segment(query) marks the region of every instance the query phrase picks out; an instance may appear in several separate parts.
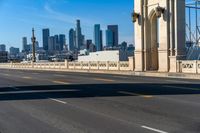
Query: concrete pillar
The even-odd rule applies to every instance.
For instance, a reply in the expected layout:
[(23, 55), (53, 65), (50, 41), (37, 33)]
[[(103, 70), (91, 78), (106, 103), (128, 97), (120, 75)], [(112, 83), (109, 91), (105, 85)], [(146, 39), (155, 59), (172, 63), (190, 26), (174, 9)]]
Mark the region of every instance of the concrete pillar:
[(132, 71), (134, 71), (135, 67), (135, 62), (134, 57), (128, 57), (129, 59), (129, 69)]
[(139, 13), (139, 17), (137, 21), (134, 24), (135, 34), (134, 32), (135, 36), (134, 38), (135, 40), (135, 71), (144, 71), (144, 19), (143, 12), (144, 12), (143, 10), (144, 0), (135, 0), (134, 8), (134, 12)]
[(65, 68), (68, 69), (69, 68), (68, 65), (68, 61), (69, 60), (65, 59)]

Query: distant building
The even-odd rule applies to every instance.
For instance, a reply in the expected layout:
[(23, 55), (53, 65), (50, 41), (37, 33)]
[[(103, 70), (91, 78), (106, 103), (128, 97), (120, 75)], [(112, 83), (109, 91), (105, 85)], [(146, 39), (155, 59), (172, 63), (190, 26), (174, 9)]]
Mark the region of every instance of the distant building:
[(113, 40), (114, 36), (113, 38), (113, 32), (110, 30), (106, 30), (106, 46), (107, 48), (111, 48), (114, 47), (114, 38)]
[(92, 42), (92, 40), (86, 40), (86, 49), (89, 50), (91, 45), (93, 45)]
[(43, 29), (43, 49), (47, 51), (48, 51), (48, 49), (49, 43), (48, 45), (50, 33), (49, 29)]
[(54, 50), (60, 51), (60, 49), (59, 36), (58, 35), (54, 35), (54, 43), (55, 47), (54, 45), (55, 49)]
[(9, 51), (10, 49), (10, 55), (18, 55), (20, 53), (19, 48), (11, 47), (10, 47)]
[(0, 51), (0, 63), (4, 63), (8, 62), (8, 52), (4, 51)]
[(80, 48), (82, 44), (82, 34), (81, 29), (80, 20), (77, 20), (76, 25), (76, 39), (75, 48), (79, 50), (80, 50)]
[(95, 24), (94, 27), (94, 41), (96, 48), (97, 51), (102, 51), (103, 49), (103, 45), (102, 42), (103, 44), (102, 39), (103, 41), (102, 36), (102, 30), (100, 28), (100, 24)]
[(19, 48), (11, 47), (10, 46), (9, 53), (9, 58), (12, 60), (18, 60), (20, 57), (20, 52)]
[(0, 52), (5, 52), (6, 50), (6, 45), (4, 44), (0, 44)]
[(70, 29), (69, 34), (69, 49), (70, 51), (74, 51), (75, 47), (75, 37), (76, 31), (75, 33), (74, 29)]
[(120, 44), (120, 49), (124, 51), (128, 50), (127, 49), (127, 41), (126, 43), (125, 41)]
[(134, 56), (134, 54), (135, 48), (133, 44), (130, 44), (127, 48), (127, 54), (130, 58), (130, 56)]
[(118, 46), (119, 42), (118, 44), (119, 38), (119, 37), (118, 33), (119, 35), (118, 30), (118, 25), (108, 25), (107, 29), (110, 31), (112, 31), (113, 35), (113, 47), (118, 47)]
[(59, 51), (63, 51), (64, 46), (66, 43), (66, 38), (64, 34), (60, 34), (59, 37)]
[(109, 51), (101, 51), (89, 53), (89, 55), (82, 56), (78, 56), (78, 61), (128, 61), (128, 57), (126, 53), (124, 51), (118, 50), (113, 50)]
[(28, 48), (27, 44), (28, 46), (27, 37), (23, 37), (22, 40), (22, 52), (28, 52), (29, 51)]
[(55, 51), (55, 36), (50, 36), (48, 39), (48, 51), (50, 52)]

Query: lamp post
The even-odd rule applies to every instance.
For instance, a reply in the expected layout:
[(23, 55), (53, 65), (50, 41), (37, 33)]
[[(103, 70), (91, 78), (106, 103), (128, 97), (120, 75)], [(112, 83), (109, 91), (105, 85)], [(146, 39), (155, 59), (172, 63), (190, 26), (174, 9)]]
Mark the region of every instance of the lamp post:
[(32, 28), (32, 39), (31, 37), (32, 43), (32, 51), (33, 55), (32, 60), (34, 62), (36, 62), (35, 47), (36, 39), (34, 32), (34, 28)]

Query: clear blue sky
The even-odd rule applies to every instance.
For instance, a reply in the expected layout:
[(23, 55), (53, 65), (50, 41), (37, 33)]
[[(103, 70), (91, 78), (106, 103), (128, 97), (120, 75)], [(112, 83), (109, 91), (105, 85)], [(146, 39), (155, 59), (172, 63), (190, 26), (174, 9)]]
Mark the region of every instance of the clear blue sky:
[[(93, 39), (93, 25), (97, 23), (97, 24), (101, 24), (103, 30), (106, 30), (106, 25), (111, 24), (118, 24), (120, 33), (120, 41), (126, 41), (129, 43), (133, 43), (133, 26), (131, 22), (131, 13), (133, 9), (133, 0), (0, 0), (0, 44), (7, 44), (7, 50), (10, 46), (19, 47), (21, 48), (21, 41), (23, 36), (28, 36), (28, 42), (30, 42), (31, 32), (31, 28), (35, 26), (36, 34), (37, 38), (40, 43), (40, 47), (42, 44), (42, 28), (50, 28), (51, 32), (51, 35), (58, 34), (62, 33), (67, 35), (67, 43), (68, 41), (68, 32), (70, 28), (75, 28), (75, 19), (80, 19), (81, 21), (83, 33), (86, 35), (86, 38)], [(104, 37), (105, 39), (105, 32)]]

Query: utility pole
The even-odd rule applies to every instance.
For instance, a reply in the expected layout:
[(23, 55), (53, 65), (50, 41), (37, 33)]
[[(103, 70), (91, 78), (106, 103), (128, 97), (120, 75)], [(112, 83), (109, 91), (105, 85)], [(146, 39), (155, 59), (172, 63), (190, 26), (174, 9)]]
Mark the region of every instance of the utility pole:
[(34, 28), (32, 28), (32, 39), (31, 37), (32, 43), (32, 51), (33, 55), (32, 60), (34, 62), (36, 62), (35, 47), (36, 39), (34, 32)]

